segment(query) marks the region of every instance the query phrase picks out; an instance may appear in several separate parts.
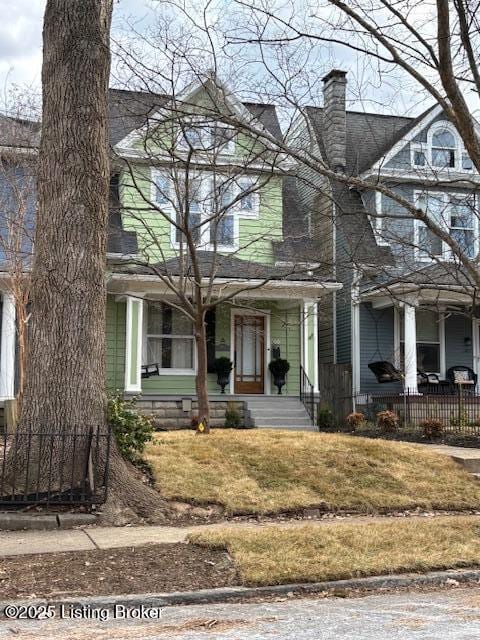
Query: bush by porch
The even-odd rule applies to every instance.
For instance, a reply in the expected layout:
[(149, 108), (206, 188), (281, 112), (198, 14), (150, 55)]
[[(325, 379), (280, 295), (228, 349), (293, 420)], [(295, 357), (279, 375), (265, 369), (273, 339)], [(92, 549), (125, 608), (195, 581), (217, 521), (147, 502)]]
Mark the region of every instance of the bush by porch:
[(199, 504), (215, 503), (223, 506), (228, 514), (273, 514), (313, 507), (329, 510), (346, 510), (364, 513), (414, 508), (459, 510), (480, 508), (480, 484), (447, 457), (425, 451), (411, 445), (364, 438), (352, 438), (346, 435), (295, 432), (290, 433), (273, 430), (223, 431), (213, 431), (209, 438), (198, 438), (191, 432), (174, 432), (156, 435), (147, 450), (147, 458), (152, 467), (157, 488), (165, 498)]

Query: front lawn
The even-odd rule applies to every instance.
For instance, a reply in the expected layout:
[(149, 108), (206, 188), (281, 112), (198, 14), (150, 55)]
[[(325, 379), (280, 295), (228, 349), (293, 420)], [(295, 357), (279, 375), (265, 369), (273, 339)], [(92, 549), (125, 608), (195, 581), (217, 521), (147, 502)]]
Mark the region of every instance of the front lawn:
[(444, 517), (427, 520), (397, 520), (393, 522), (362, 524), (330, 524), (322, 526), (306, 525), (299, 527), (266, 526), (259, 529), (246, 528), (209, 530), (190, 534), (189, 539), (192, 543), (214, 550), (226, 550), (233, 559), (244, 585), (267, 585), (298, 582), (310, 582), (413, 571), (418, 572), (459, 567), (475, 566), (480, 564), (479, 517)]
[(163, 497), (198, 504), (216, 503), (222, 505), (228, 514), (272, 514), (319, 506), (326, 509), (365, 512), (414, 508), (433, 509), (480, 509), (480, 484), (449, 458), (411, 445), (336, 434), (286, 432), (271, 430), (217, 430), (206, 436), (198, 436), (190, 431), (159, 433), (148, 448), (146, 456), (152, 467), (157, 487)]

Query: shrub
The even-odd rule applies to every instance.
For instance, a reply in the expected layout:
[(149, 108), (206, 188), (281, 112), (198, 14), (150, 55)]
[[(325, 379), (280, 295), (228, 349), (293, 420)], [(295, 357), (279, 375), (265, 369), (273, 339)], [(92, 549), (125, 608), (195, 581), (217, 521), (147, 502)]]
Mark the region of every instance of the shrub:
[(277, 358), (279, 359), (272, 360), (269, 364), (269, 369), (273, 376), (281, 378), (285, 376), (288, 372), (290, 368), (290, 364), (286, 359)]
[(364, 424), (365, 420), (365, 415), (361, 412), (351, 412), (346, 418), (346, 423), (353, 431)]
[(147, 442), (151, 441), (154, 429), (152, 419), (138, 412), (136, 405), (137, 398), (126, 399), (118, 391), (108, 397), (107, 414), (108, 422), (111, 426), (121, 453), (124, 457), (134, 463), (139, 462)]
[(395, 433), (398, 427), (399, 419), (398, 415), (394, 412), (389, 410), (385, 410), (377, 413), (377, 424), (380, 429), (385, 433)]
[(423, 430), (424, 436), (428, 438), (438, 437), (442, 435), (444, 428), (443, 422), (441, 420), (433, 418), (429, 418), (421, 421), (420, 426)]
[(242, 421), (241, 415), (234, 403), (228, 401), (227, 408), (225, 414), (225, 427), (230, 428), (239, 428), (243, 426)]
[(328, 431), (333, 429), (335, 425), (334, 417), (332, 411), (327, 407), (319, 407), (318, 412), (317, 421), (317, 425), (320, 430), (324, 430)]

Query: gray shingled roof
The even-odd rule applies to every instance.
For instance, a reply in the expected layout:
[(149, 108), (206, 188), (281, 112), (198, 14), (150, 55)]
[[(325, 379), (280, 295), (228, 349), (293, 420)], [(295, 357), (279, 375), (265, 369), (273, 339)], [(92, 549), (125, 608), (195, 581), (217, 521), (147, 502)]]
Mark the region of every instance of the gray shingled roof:
[(317, 241), (311, 237), (309, 229), (309, 218), (308, 213), (303, 207), (298, 191), (297, 179), (293, 176), (286, 176), (283, 180), (283, 241), (273, 241), (273, 249), (276, 260), (280, 262), (318, 262), (320, 253)]
[[(433, 105), (416, 118), (351, 111), (346, 111), (346, 173), (353, 176), (361, 174), (384, 156), (387, 151), (401, 139), (423, 118), (436, 106)], [(344, 237), (348, 254), (346, 258), (354, 262), (368, 264), (391, 265), (395, 262), (389, 247), (378, 246), (360, 194), (339, 182), (331, 181), (333, 198), (337, 208), (337, 224)], [(315, 107), (307, 107), (306, 112), (311, 121), (321, 152), (325, 154), (324, 135), (323, 108)]]
[[(170, 96), (166, 95), (115, 89), (110, 89), (109, 102), (110, 140), (112, 146), (116, 144), (131, 132), (145, 124), (155, 111), (162, 107), (170, 100)], [(250, 112), (274, 136), (281, 138), (282, 134), (275, 107), (271, 105), (251, 103), (243, 103)]]
[(463, 266), (454, 262), (443, 262), (426, 265), (425, 267), (416, 269), (408, 273), (403, 273), (387, 277), (385, 273), (385, 276), (380, 283), (377, 276), (372, 283), (364, 289), (363, 293), (392, 288), (398, 285), (414, 286), (423, 288), (448, 289), (452, 287), (477, 287)]
[[(264, 279), (313, 282), (331, 282), (332, 280), (316, 272), (311, 272), (296, 266), (289, 268), (282, 268), (270, 266), (244, 260), (232, 255), (219, 255), (209, 251), (197, 251), (197, 257), (203, 277), (210, 276), (215, 260), (215, 276), (219, 278), (227, 278), (232, 280), (241, 279)], [(156, 268), (160, 274), (178, 275), (191, 273), (191, 263), (190, 258), (186, 256), (181, 265), (178, 256), (150, 267), (141, 265), (119, 265), (114, 269), (117, 273), (151, 275)]]
[[(346, 172), (350, 175), (358, 175), (374, 164), (383, 154), (409, 131), (416, 123), (419, 118), (414, 118), (352, 111), (346, 111)], [(323, 108), (317, 107), (307, 107), (306, 112), (311, 121), (318, 141), (323, 149)], [(429, 110), (419, 117), (423, 117)]]
[(5, 147), (26, 148), (35, 148), (39, 145), (40, 137), (40, 123), (23, 119), (8, 117), (0, 114), (0, 145)]

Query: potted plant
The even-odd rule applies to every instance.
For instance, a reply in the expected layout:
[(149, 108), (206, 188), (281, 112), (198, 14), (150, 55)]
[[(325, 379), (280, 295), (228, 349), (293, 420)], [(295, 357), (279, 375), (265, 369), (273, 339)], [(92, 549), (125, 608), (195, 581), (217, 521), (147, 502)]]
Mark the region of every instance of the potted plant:
[(217, 383), (221, 388), (221, 393), (224, 394), (225, 392), (225, 386), (229, 383), (230, 377), (230, 373), (233, 367), (233, 363), (231, 361), (228, 357), (220, 357), (215, 359), (214, 364), (214, 369), (217, 374)]
[(274, 384), (278, 389), (278, 394), (281, 394), (281, 390), (286, 382), (285, 377), (291, 367), (288, 361), (284, 359), (278, 358), (279, 359), (272, 360), (269, 364), (269, 369), (273, 377)]

